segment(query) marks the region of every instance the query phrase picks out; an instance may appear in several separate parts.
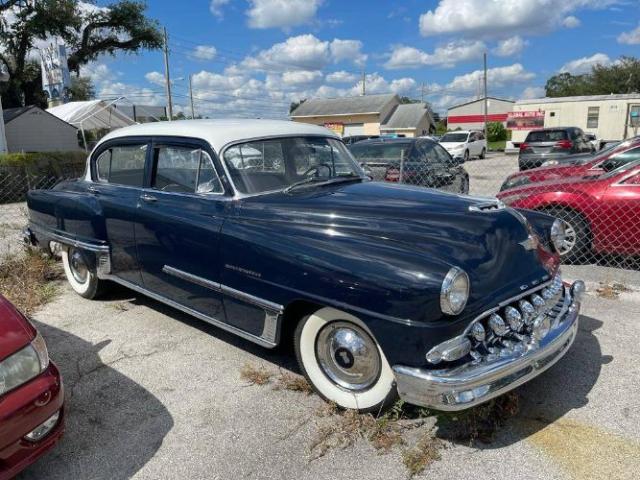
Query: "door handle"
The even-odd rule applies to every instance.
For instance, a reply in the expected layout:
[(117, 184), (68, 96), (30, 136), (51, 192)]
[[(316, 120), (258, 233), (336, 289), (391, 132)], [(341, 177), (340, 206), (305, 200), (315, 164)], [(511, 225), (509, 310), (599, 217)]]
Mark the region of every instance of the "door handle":
[(142, 200), (146, 202), (153, 202), (157, 201), (157, 197), (154, 196), (149, 194), (144, 193), (140, 196), (141, 200)]

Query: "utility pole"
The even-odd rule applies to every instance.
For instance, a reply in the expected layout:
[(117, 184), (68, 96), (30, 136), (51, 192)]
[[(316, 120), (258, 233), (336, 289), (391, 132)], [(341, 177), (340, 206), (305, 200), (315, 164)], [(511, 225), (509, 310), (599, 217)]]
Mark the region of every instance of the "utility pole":
[(488, 142), (488, 125), (487, 121), (488, 117), (488, 109), (487, 86), (487, 55), (485, 51), (484, 56), (484, 135), (487, 142)]
[(366, 73), (364, 68), (363, 67), (362, 74), (362, 90), (361, 95), (364, 96), (366, 95)]
[(173, 110), (171, 89), (171, 85), (169, 65), (169, 59), (168, 40), (166, 27), (163, 28), (164, 36), (164, 53), (165, 75), (166, 90), (168, 113), (168, 119), (169, 121), (173, 120)]
[(423, 81), (421, 84), (421, 103), (424, 103), (425, 91), (425, 84)]
[(189, 94), (190, 98), (191, 114), (192, 119), (195, 119), (195, 114), (193, 97), (192, 80), (192, 76), (190, 73), (189, 78)]

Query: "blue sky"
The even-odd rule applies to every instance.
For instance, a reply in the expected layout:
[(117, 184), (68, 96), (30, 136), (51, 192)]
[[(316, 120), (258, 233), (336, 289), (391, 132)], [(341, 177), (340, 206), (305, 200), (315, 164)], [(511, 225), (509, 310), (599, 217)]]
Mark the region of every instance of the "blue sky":
[[(420, 99), (422, 92), (437, 112), (477, 95), (484, 50), (489, 56), (489, 95), (514, 98), (543, 96), (546, 78), (560, 71), (585, 72), (595, 63), (610, 64), (623, 55), (640, 55), (640, 0), (435, 0), (431, 1), (291, 0), (222, 0), (178, 2), (167, 0), (149, 0), (148, 15), (158, 20), (169, 32), (176, 107), (182, 110), (187, 104), (187, 78), (192, 73), (198, 113), (209, 116), (284, 117), (290, 101), (302, 98), (346, 96), (359, 93), (362, 69), (366, 72), (366, 93), (394, 92)], [(104, 57), (83, 70), (94, 79), (99, 97), (125, 94), (138, 103), (163, 104), (163, 62), (161, 52), (145, 52), (137, 56)]]

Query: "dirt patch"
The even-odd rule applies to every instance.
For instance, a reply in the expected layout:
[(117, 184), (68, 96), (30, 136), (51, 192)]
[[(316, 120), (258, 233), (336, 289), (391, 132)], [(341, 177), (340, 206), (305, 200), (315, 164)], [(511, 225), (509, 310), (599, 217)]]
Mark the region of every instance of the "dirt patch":
[[(519, 395), (513, 391), (472, 409), (456, 413), (439, 412), (398, 401), (387, 410), (376, 414), (362, 414), (352, 410), (343, 410), (330, 402), (324, 403), (315, 413), (316, 432), (309, 446), (310, 461), (320, 458), (333, 449), (351, 448), (357, 441), (366, 440), (380, 455), (398, 451), (410, 477), (425, 470), (430, 464), (440, 459), (440, 451), (450, 443), (463, 443), (474, 446), (477, 442), (490, 443), (503, 425), (519, 412)], [(278, 374), (268, 372), (264, 367), (256, 367), (248, 364), (241, 370), (241, 378), (255, 385), (274, 384), (273, 388), (310, 394), (313, 390), (304, 377), (286, 372)]]
[(37, 308), (53, 299), (57, 292), (58, 286), (55, 280), (61, 279), (63, 275), (61, 267), (52, 259), (43, 255), (37, 251), (27, 249), (23, 255), (13, 255), (0, 258), (0, 292), (20, 310), (27, 315), (33, 313)]

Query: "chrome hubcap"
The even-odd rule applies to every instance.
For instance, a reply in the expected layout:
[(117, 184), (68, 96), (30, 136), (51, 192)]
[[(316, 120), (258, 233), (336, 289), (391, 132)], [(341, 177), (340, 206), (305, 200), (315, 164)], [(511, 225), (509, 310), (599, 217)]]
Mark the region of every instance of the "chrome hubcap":
[(380, 375), (381, 367), (381, 361), (377, 347), (372, 338), (361, 328), (349, 322), (341, 321), (336, 321), (325, 326), (318, 334), (315, 347), (318, 362), (326, 376), (336, 384), (348, 390), (357, 391), (365, 390), (375, 383)]
[(575, 246), (577, 242), (577, 235), (575, 230), (571, 224), (563, 220), (562, 219), (565, 229), (565, 235), (560, 247), (559, 250), (560, 255), (565, 255), (571, 251)]
[(81, 252), (75, 249), (70, 249), (68, 253), (69, 263), (70, 270), (75, 280), (80, 283), (84, 283), (87, 279), (88, 273), (88, 269), (85, 262)]

